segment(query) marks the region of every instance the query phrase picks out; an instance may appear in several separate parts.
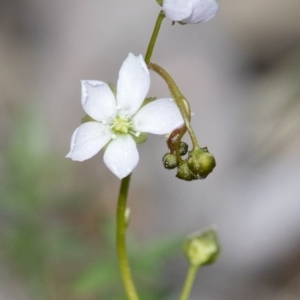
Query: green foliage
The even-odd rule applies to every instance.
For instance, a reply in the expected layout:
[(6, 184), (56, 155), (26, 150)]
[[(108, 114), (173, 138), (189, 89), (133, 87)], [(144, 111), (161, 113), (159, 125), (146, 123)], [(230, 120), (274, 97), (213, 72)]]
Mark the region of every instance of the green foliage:
[[(139, 293), (143, 299), (155, 300), (158, 298), (163, 299), (167, 294), (167, 288), (157, 283), (160, 276), (161, 268), (167, 260), (180, 249), (181, 241), (177, 238), (150, 242), (142, 246), (134, 240), (134, 239), (129, 233), (129, 248), (131, 244), (129, 259), (131, 263), (133, 274)], [(124, 291), (119, 272), (119, 269), (116, 258), (115, 251), (107, 251), (103, 257), (99, 258), (97, 262), (93, 262), (78, 278), (75, 282), (74, 289), (77, 296), (89, 296), (89, 299), (124, 299)], [(114, 248), (114, 236), (115, 228), (108, 224), (103, 227), (109, 249)]]
[[(25, 116), (23, 111), (21, 115), (14, 116), (14, 125), (11, 129), (9, 143), (1, 145), (1, 152), (7, 154), (1, 159), (0, 203), (1, 221), (0, 232), (0, 263), (13, 274), (14, 280), (17, 278), (25, 287), (24, 298), (50, 300), (70, 299), (75, 300), (94, 300), (98, 299), (125, 300), (124, 291), (121, 282), (115, 249), (115, 228), (111, 223), (104, 208), (94, 209), (96, 197), (86, 190), (71, 181), (73, 174), (69, 169), (70, 165), (61, 153), (55, 156), (47, 151), (47, 134), (39, 121), (31, 115)], [(137, 286), (144, 300), (162, 299), (167, 293), (166, 287), (162, 284), (157, 284), (159, 275), (164, 259), (180, 249), (179, 242), (175, 239), (142, 246), (135, 241), (133, 237), (129, 236), (134, 245), (130, 250), (130, 257), (133, 267), (134, 276), (137, 280)], [(5, 276), (4, 271), (0, 269), (0, 276)], [(87, 226), (86, 219), (93, 225)], [(101, 190), (101, 184), (97, 191)]]

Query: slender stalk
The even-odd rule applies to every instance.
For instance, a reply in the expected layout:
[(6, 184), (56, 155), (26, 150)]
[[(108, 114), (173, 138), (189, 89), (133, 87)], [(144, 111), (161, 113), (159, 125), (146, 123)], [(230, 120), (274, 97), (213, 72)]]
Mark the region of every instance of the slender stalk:
[[(126, 231), (127, 227), (126, 216), (125, 217), (126, 212), (127, 198), (129, 187), (131, 174), (126, 177), (122, 179), (119, 196), (117, 210), (117, 215), (116, 244), (120, 270), (127, 297), (130, 300), (139, 300), (139, 299), (132, 277), (128, 258), (126, 244)], [(158, 16), (147, 50), (145, 57), (146, 64), (149, 63), (153, 52), (160, 28), (165, 15), (163, 11), (161, 11)]]
[(162, 22), (165, 16), (164, 12), (162, 11), (161, 10), (156, 21), (156, 23), (150, 40), (145, 57), (145, 61), (147, 65), (150, 61), (153, 51), (157, 38)]
[(130, 300), (137, 300), (139, 299), (136, 291), (132, 277), (127, 254), (126, 245), (126, 235), (127, 223), (125, 215), (127, 204), (127, 198), (129, 187), (130, 182), (131, 174), (126, 177), (122, 179), (119, 195), (117, 210), (117, 227), (116, 232), (117, 238), (116, 242), (118, 259), (119, 259), (119, 265), (122, 278), (124, 286), (126, 291), (127, 297)]
[(174, 99), (175, 100), (184, 120), (186, 126), (192, 141), (193, 145), (194, 149), (195, 148), (199, 145), (195, 134), (190, 124), (190, 108), (188, 102), (184, 96), (183, 96), (178, 87), (171, 76), (160, 66), (156, 64), (150, 62), (149, 64), (148, 62), (148, 68), (154, 71), (158, 74), (164, 79), (167, 84), (171, 94)]
[(182, 292), (180, 299), (181, 300), (188, 300), (191, 290), (193, 284), (198, 270), (200, 266), (190, 265), (187, 276)]

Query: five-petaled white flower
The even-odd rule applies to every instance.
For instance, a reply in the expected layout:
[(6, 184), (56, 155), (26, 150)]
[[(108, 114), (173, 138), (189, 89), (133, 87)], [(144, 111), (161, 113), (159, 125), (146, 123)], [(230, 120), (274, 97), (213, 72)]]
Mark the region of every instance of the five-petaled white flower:
[(167, 18), (173, 21), (177, 21), (185, 23), (198, 23), (207, 21), (214, 17), (219, 7), (215, 0), (163, 0), (163, 9), (165, 14)]
[(133, 136), (137, 137), (142, 133), (166, 134), (183, 125), (183, 120), (178, 108), (172, 99), (166, 98), (153, 101), (143, 106), (142, 105), (150, 86), (150, 78), (149, 71), (141, 55), (137, 57), (130, 53), (120, 69), (117, 85), (117, 93), (116, 97), (110, 88), (106, 83), (99, 81), (92, 81), (86, 80), (82, 81), (82, 96), (81, 100), (83, 108), (92, 120), (81, 125), (74, 131), (71, 141), (70, 151), (66, 156), (73, 160), (82, 161), (90, 158), (100, 151), (103, 147), (107, 145), (104, 155), (104, 161), (107, 167), (117, 176), (121, 179), (130, 174), (137, 164), (139, 160), (139, 156)]

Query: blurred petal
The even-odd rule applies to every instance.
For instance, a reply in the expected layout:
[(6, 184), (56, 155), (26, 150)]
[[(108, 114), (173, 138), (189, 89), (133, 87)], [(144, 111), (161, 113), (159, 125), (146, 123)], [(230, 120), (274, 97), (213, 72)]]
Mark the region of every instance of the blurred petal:
[(116, 101), (112, 91), (106, 83), (100, 81), (88, 80), (81, 80), (82, 90), (82, 97), (81, 99), (82, 105), (86, 113), (95, 120), (100, 121), (107, 120), (112, 117), (116, 116)]
[(166, 15), (166, 17), (174, 21), (181, 21), (185, 23), (198, 23), (207, 21), (214, 17), (218, 10), (219, 6), (215, 0), (163, 0), (163, 9)]
[(118, 135), (116, 139), (111, 141), (105, 151), (104, 156), (104, 161), (106, 165), (115, 175), (121, 179), (125, 177), (131, 173), (136, 166), (139, 160), (139, 155), (137, 149), (136, 144), (133, 139), (130, 135)]
[(133, 126), (136, 131), (142, 132), (146, 132), (156, 134), (166, 134), (171, 132), (175, 129), (183, 125), (183, 119), (179, 110), (177, 106), (172, 99), (165, 98), (154, 101), (146, 105), (140, 109), (136, 115), (132, 119)]
[(76, 161), (83, 161), (90, 158), (99, 152), (102, 148), (111, 138), (111, 133), (107, 126), (105, 126), (97, 122), (88, 122), (79, 126), (72, 135), (71, 142), (70, 152), (65, 156), (69, 158)]
[(192, 14), (186, 19), (181, 20), (187, 23), (197, 23), (204, 22), (208, 21), (215, 16), (219, 8), (219, 6), (215, 0), (192, 0), (193, 8)]
[(117, 103), (120, 107), (121, 112), (127, 114), (127, 116), (132, 116), (139, 109), (147, 94), (150, 86), (150, 78), (149, 71), (146, 65), (142, 56), (134, 56), (131, 52), (127, 58), (122, 65), (119, 73), (119, 77), (117, 85)]
[(181, 21), (184, 19), (188, 18), (192, 13), (192, 8), (193, 10), (192, 4), (190, 0), (164, 0), (163, 3), (163, 9), (167, 18), (174, 21)]

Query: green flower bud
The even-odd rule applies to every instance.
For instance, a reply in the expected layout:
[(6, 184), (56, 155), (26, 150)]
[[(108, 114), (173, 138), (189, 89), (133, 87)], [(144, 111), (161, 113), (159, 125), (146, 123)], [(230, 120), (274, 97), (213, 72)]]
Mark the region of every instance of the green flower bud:
[(201, 148), (197, 147), (189, 153), (189, 156), (187, 161), (188, 165), (188, 166), (192, 172), (198, 176), (198, 178), (202, 179), (207, 177), (209, 173), (211, 173), (216, 165), (216, 163), (215, 159), (213, 155), (209, 153), (207, 148)]
[(163, 160), (163, 164), (166, 169), (173, 169), (177, 167), (178, 166), (178, 162), (175, 154), (167, 153), (163, 156), (162, 162)]
[(184, 142), (180, 142), (179, 149), (179, 153), (181, 156), (185, 155), (188, 151), (188, 144)]
[(182, 164), (178, 167), (178, 168), (176, 176), (178, 178), (186, 181), (190, 181), (198, 179), (198, 178), (189, 168), (186, 162)]
[(220, 246), (218, 241), (216, 232), (212, 228), (203, 232), (199, 232), (188, 237), (184, 245), (184, 251), (187, 258), (191, 265), (198, 266), (198, 267), (214, 263), (217, 259), (220, 253)]

